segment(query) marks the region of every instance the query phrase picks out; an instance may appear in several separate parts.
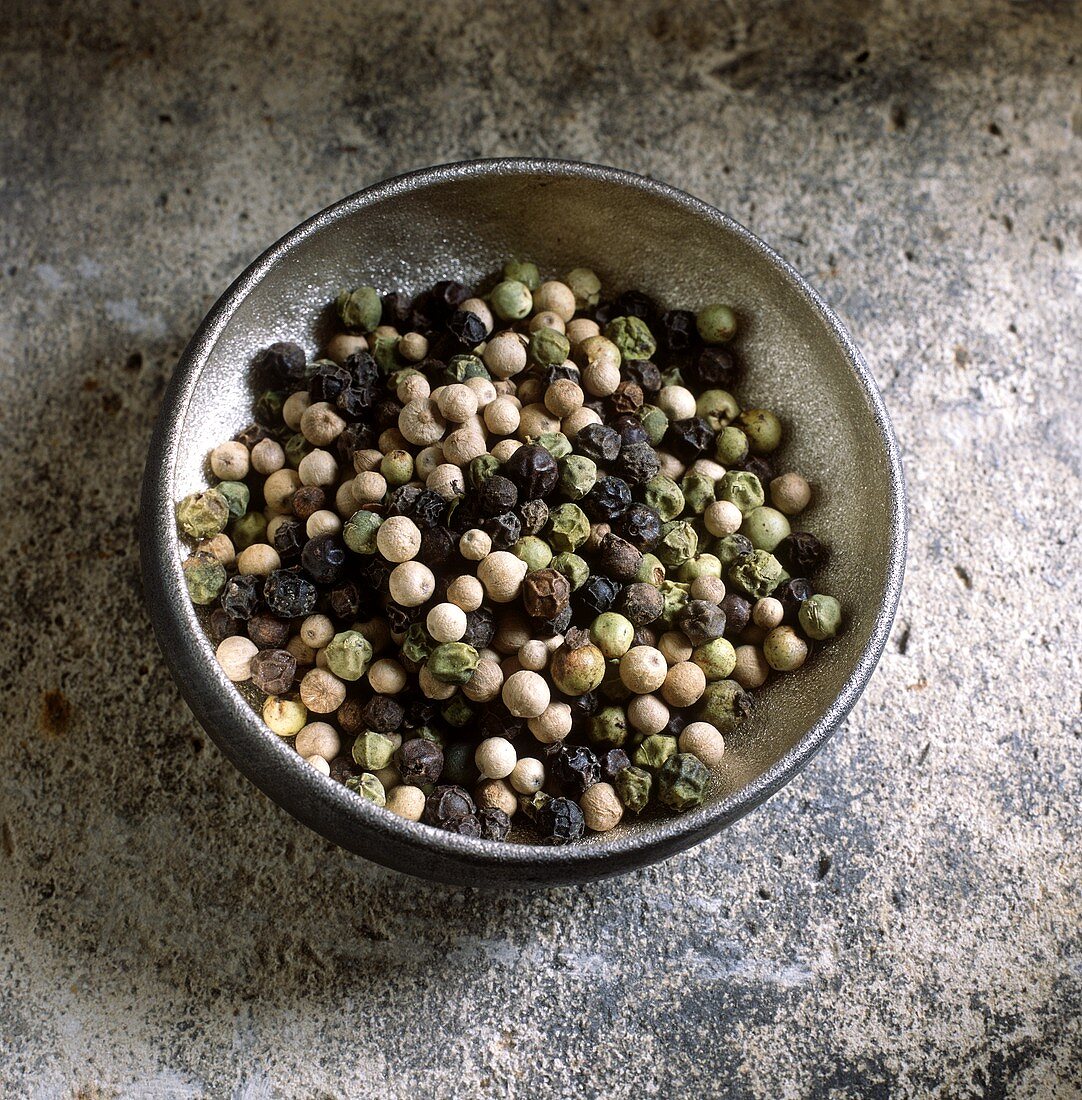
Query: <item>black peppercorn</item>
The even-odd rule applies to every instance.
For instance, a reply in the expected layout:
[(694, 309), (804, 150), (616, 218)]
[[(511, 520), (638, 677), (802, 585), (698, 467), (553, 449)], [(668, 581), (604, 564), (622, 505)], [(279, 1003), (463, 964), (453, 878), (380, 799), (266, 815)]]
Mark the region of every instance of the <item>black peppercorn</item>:
[(609, 523), (624, 513), (632, 502), (631, 491), (626, 482), (618, 477), (608, 476), (599, 480), (591, 491), (579, 502), (582, 509), (593, 522)]
[(335, 758), (330, 764), (330, 777), (338, 783), (345, 784), (347, 780), (357, 777), (361, 774), (361, 770), (351, 756), (343, 755)]
[(651, 551), (659, 540), (661, 523), (659, 514), (647, 505), (635, 501), (619, 518), (617, 526), (619, 531), (626, 540), (643, 552)]
[(434, 284), (426, 296), (426, 305), (430, 302), (434, 309), (437, 319), (444, 320), (450, 317), (471, 295), (470, 290), (460, 282), (453, 280), (443, 280)]
[(539, 533), (545, 526), (549, 520), (550, 510), (546, 502), (540, 499), (536, 499), (525, 502), (519, 510), (523, 535), (534, 535)]
[(517, 485), (522, 500), (530, 500), (547, 496), (556, 486), (558, 479), (558, 468), (556, 460), (549, 451), (540, 446), (528, 444), (519, 448), (512, 454), (503, 467), (505, 475)]
[(241, 619), (234, 617), (220, 606), (211, 613), (209, 621), (210, 634), (215, 643), (220, 643), (229, 637), (245, 634), (245, 622)]
[(306, 356), (304, 350), (299, 345), (289, 342), (277, 342), (260, 352), (256, 358), (256, 363), (273, 374), (276, 379), (286, 383), (304, 381), (306, 365)]
[(532, 622), (537, 632), (538, 636), (544, 638), (563, 633), (571, 623), (573, 612), (569, 603), (555, 617), (546, 619), (533, 619)]
[(402, 698), (402, 704), (405, 710), (404, 725), (411, 729), (420, 729), (430, 727), (435, 720), (440, 708), (440, 702), (428, 698), (421, 694), (413, 694)]
[(319, 584), (333, 584), (339, 579), (345, 567), (347, 553), (344, 543), (337, 535), (327, 534), (310, 539), (305, 546), (301, 556), (301, 563), (306, 572)]
[(631, 444), (626, 443), (622, 448), (614, 467), (615, 471), (630, 485), (636, 485), (644, 483), (656, 476), (660, 470), (660, 461), (656, 452), (650, 444), (644, 441)]
[(633, 360), (624, 362), (621, 368), (621, 373), (623, 377), (638, 384), (647, 400), (657, 395), (662, 386), (662, 378), (660, 370), (653, 362), (646, 360)]
[(385, 604), (384, 612), (389, 630), (396, 634), (405, 633), (408, 628), (421, 617), (422, 607), (405, 607), (389, 600)]
[(678, 710), (672, 710), (662, 734), (673, 737), (677, 737), (689, 723), (690, 719), (686, 714)]
[(382, 432), (392, 428), (397, 428), (398, 419), (403, 407), (396, 401), (388, 398), (377, 403), (372, 409), (372, 423), (377, 432)]
[(578, 431), (575, 437), (574, 447), (576, 452), (598, 463), (608, 464), (614, 461), (618, 455), (622, 442), (619, 433), (612, 428), (602, 424), (592, 423), (584, 426)]
[(549, 755), (549, 767), (552, 775), (563, 788), (576, 796), (580, 796), (591, 786), (600, 781), (601, 767), (596, 754), (588, 746), (568, 746), (561, 743), (553, 747), (556, 750)]
[[(354, 620), (360, 615), (364, 603), (361, 591), (355, 583), (348, 581), (333, 588), (327, 595), (327, 603), (328, 611), (331, 617), (338, 620)], [(366, 608), (367, 611), (375, 608)]]
[(505, 811), (497, 807), (487, 807), (480, 810), (477, 815), (480, 829), (479, 834), (483, 839), (499, 841), (507, 840), (511, 827), (511, 820)]
[(438, 780), (443, 769), (443, 753), (440, 746), (425, 738), (417, 737), (404, 742), (394, 755), (395, 764), (404, 782), (410, 784), (434, 783)]
[(474, 312), (459, 309), (452, 314), (448, 322), (448, 330), (460, 345), (472, 349), (485, 340), (487, 335), (486, 325)]
[(420, 559), (429, 567), (435, 569), (441, 569), (447, 566), (457, 556), (457, 543), (455, 537), (446, 527), (427, 527), (422, 529)]
[(726, 628), (726, 615), (719, 605), (705, 600), (690, 600), (676, 615), (675, 624), (684, 634), (693, 647), (698, 647), (723, 636)]
[(664, 447), (682, 462), (691, 463), (713, 446), (715, 435), (707, 421), (700, 417), (691, 417), (686, 419), (671, 421), (664, 439)]
[(616, 389), (609, 398), (610, 409), (614, 415), (623, 415), (632, 414), (644, 404), (644, 395), (641, 386), (636, 382), (624, 380), (620, 382)]
[(571, 708), (573, 724), (577, 724), (582, 721), (596, 714), (601, 704), (597, 691), (591, 691), (579, 696), (561, 699)]
[(461, 786), (453, 784), (446, 784), (437, 787), (427, 798), (422, 819), (424, 823), (440, 828), (451, 829), (458, 822), (475, 814), (476, 806), (470, 794)]
[(775, 471), (773, 465), (765, 457), (758, 455), (749, 455), (741, 462), (740, 467), (743, 471), (754, 474), (760, 480), (761, 484), (766, 485), (775, 478)]
[(631, 764), (630, 758), (625, 750), (621, 748), (612, 748), (605, 752), (600, 759), (601, 774), (605, 780), (611, 783), (619, 772)]
[(567, 380), (579, 383), (581, 376), (579, 370), (571, 363), (562, 363), (548, 368), (544, 374), (542, 380), (543, 388), (546, 389), (556, 381)]
[(341, 392), (351, 385), (353, 378), (349, 370), (329, 361), (319, 361), (309, 378), (309, 392), (312, 402), (325, 402), (334, 403)]
[(689, 370), (689, 380), (706, 389), (717, 388), (728, 390), (734, 386), (741, 373), (731, 351), (724, 347), (711, 346), (701, 349)]
[(794, 532), (781, 541), (774, 551), (774, 555), (789, 572), (800, 575), (811, 575), (826, 559), (826, 549), (815, 535), (808, 532)]
[(634, 316), (650, 324), (657, 319), (661, 311), (656, 301), (644, 293), (634, 290), (629, 290), (621, 294), (616, 301), (617, 310), (614, 316)]
[(541, 568), (528, 573), (522, 582), (522, 601), (527, 614), (537, 619), (550, 620), (559, 615), (569, 604), (571, 592), (570, 583), (562, 574), (551, 568)]
[(623, 447), (633, 444), (648, 442), (649, 437), (638, 415), (631, 413), (615, 416), (610, 425), (619, 435)]
[(344, 363), (345, 369), (349, 372), (354, 386), (369, 389), (377, 386), (381, 377), (379, 367), (373, 355), (369, 351), (364, 350), (355, 352), (348, 356)]
[(513, 741), (525, 731), (526, 721), (511, 714), (501, 700), (497, 698), (480, 708), (477, 723), (477, 731), (480, 741), (492, 737), (502, 737)]
[(747, 599), (735, 593), (728, 593), (721, 602), (720, 608), (724, 612), (726, 620), (724, 636), (731, 639), (737, 637), (746, 627), (751, 617), (751, 604)]
[(508, 511), (500, 514), (487, 516), (480, 521), (480, 529), (490, 536), (493, 550), (507, 550), (517, 542), (521, 536), (521, 522), (518, 516), (513, 512)]
[(412, 313), (411, 302), (408, 296), (398, 291), (393, 291), (383, 295), (381, 299), (381, 324), (397, 328), (402, 328), (412, 324)]
[(585, 826), (583, 814), (578, 804), (566, 798), (552, 798), (537, 812), (537, 826), (543, 837), (551, 844), (564, 844), (582, 837)]
[(294, 618), (309, 615), (315, 609), (318, 593), (315, 584), (305, 577), (291, 570), (280, 569), (271, 573), (264, 583), (264, 599), (271, 612), (284, 619)]
[(251, 674), (251, 682), (256, 689), (270, 695), (282, 695), (290, 690), (294, 681), (297, 667), (296, 659), (287, 650), (275, 648), (262, 650), (252, 657), (250, 666)]
[(516, 484), (507, 477), (496, 474), (486, 479), (475, 492), (478, 500), (478, 505), (483, 512), (495, 514), (511, 511), (517, 506), (519, 493)]
[(466, 630), (461, 640), (467, 644), (479, 650), (488, 648), (495, 633), (495, 623), (492, 611), (484, 605), (468, 613)]
[(602, 539), (598, 551), (597, 560), (601, 571), (619, 582), (629, 582), (634, 578), (642, 564), (643, 554), (628, 541), (611, 532)]
[(647, 646), (652, 648), (656, 648), (658, 638), (656, 631), (647, 626), (640, 626), (635, 628), (632, 640), (632, 646)]
[(365, 728), (382, 733), (391, 733), (397, 731), (403, 722), (405, 715), (405, 710), (402, 704), (394, 697), (375, 693), (363, 706), (362, 712)]
[(422, 492), (418, 486), (406, 484), (395, 488), (387, 494), (384, 504), (387, 516), (405, 516), (413, 519), (413, 509)]
[(273, 545), (283, 562), (291, 562), (298, 558), (307, 540), (304, 524), (294, 518), (285, 518), (277, 525), (272, 541)]
[(301, 520), (306, 520), (316, 512), (324, 508), (326, 501), (326, 495), (323, 489), (317, 486), (300, 486), (293, 495), (291, 505), (294, 516)]
[(617, 602), (617, 609), (636, 627), (647, 626), (655, 621), (661, 614), (664, 608), (664, 599), (659, 589), (653, 585), (645, 582), (634, 582), (626, 586), (622, 591)]
[(284, 646), (290, 637), (290, 623), (273, 615), (264, 612), (253, 615), (247, 622), (247, 630), (248, 636), (259, 648)]
[(342, 703), (336, 712), (336, 721), (343, 734), (349, 737), (356, 737), (367, 728), (364, 718), (363, 704), (355, 699), (349, 698)]
[(344, 465), (352, 467), (354, 456), (357, 451), (376, 448), (377, 435), (369, 424), (362, 423), (355, 423), (347, 425), (337, 439), (337, 450), (340, 458)]
[(253, 575), (235, 575), (228, 580), (221, 596), (221, 608), (230, 616), (239, 620), (249, 620), (262, 604), (263, 577)]
[(576, 593), (576, 603), (582, 610), (584, 615), (590, 619), (612, 608), (621, 590), (620, 584), (609, 577), (601, 574), (591, 574)]
[(659, 342), (664, 349), (671, 353), (680, 353), (688, 350), (698, 342), (698, 335), (694, 311), (675, 309), (664, 312), (660, 319), (659, 330)]
[(789, 625), (795, 625), (798, 621), (798, 615), (801, 604), (816, 593), (814, 588), (806, 578), (790, 578), (771, 594), (783, 604), (783, 621)]
[(375, 400), (375, 393), (374, 388), (365, 386), (351, 385), (339, 392), (334, 402), (335, 406), (347, 421), (357, 421), (363, 418)]
[(443, 525), (446, 519), (448, 504), (447, 500), (434, 490), (422, 489), (415, 499), (408, 514), (422, 530), (427, 527), (439, 526)]
[(271, 433), (261, 426), (255, 423), (251, 423), (235, 436), (235, 439), (250, 449), (263, 440), (268, 438), (272, 438)]

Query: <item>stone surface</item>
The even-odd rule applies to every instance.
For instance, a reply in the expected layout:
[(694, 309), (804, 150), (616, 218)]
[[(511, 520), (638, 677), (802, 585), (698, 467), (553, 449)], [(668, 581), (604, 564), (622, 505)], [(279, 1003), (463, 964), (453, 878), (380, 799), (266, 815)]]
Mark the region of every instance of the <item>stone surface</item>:
[[(0, 1090), (35, 1097), (671, 1095), (754, 1097), (1077, 1096), (1082, 1087), (1079, 807), (1078, 517), (1080, 186), (1077, 10), (1070, 3), (689, 3), (500, 5), (203, 4), (15, 3), (0, 11), (0, 481), (5, 495), (0, 800)], [(913, 523), (907, 590), (892, 644), (863, 702), (813, 766), (759, 811), (702, 848), (628, 878), (574, 891), (496, 896), (419, 884), (341, 854), (288, 818), (227, 766), (182, 705), (154, 645), (141, 604), (134, 533), (142, 455), (164, 383), (186, 339), (220, 291), (266, 243), (324, 204), (393, 172), (443, 159), (510, 153), (554, 154), (611, 163), (664, 178), (725, 209), (795, 260), (847, 320), (884, 390), (906, 455)]]

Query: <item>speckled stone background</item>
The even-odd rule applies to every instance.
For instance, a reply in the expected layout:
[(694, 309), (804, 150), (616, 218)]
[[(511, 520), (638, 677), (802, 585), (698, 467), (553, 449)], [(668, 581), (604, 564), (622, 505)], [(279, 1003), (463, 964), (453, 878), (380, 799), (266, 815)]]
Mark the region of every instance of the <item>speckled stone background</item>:
[[(388, 1096), (1074, 1097), (1082, 1094), (1078, 499), (1080, 408), (1081, 15), (1072, 3), (598, 3), (410, 5), (276, 2), (180, 4), (9, 1), (0, 8), (0, 455), (3, 643), (0, 660), (0, 1092), (9, 1097), (291, 1097)], [(722, 207), (784, 252), (827, 294), (861, 343), (896, 420), (913, 497), (908, 585), (893, 640), (869, 691), (829, 749), (784, 792), (721, 837), (660, 867), (590, 888), (508, 896), (459, 891), (401, 878), (330, 848), (267, 801), (227, 766), (182, 705), (155, 647), (141, 603), (134, 532), (142, 456), (164, 384), (183, 345), (214, 298), (264, 245), (326, 203), (391, 173), (444, 159), (511, 153), (551, 154), (606, 162), (662, 177)]]

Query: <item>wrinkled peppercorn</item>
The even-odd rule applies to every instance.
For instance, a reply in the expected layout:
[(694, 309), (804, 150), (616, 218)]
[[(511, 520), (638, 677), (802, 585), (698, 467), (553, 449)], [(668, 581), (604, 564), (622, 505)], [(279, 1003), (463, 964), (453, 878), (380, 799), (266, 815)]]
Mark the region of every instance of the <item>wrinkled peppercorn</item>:
[[(433, 569), (442, 569), (451, 563), (457, 555), (457, 540), (448, 528), (432, 526), (423, 529), (419, 557), (427, 566)], [(443, 576), (442, 580), (445, 584), (449, 579)]]
[(755, 475), (765, 487), (775, 476), (775, 470), (772, 464), (764, 457), (760, 455), (748, 455), (739, 466), (744, 471)]
[(737, 637), (746, 627), (750, 619), (751, 611), (751, 603), (743, 597), (735, 593), (728, 593), (721, 602), (720, 607), (726, 618), (724, 636), (731, 639)]
[(522, 535), (521, 521), (516, 513), (508, 511), (500, 514), (487, 516), (480, 521), (480, 529), (490, 536), (493, 550), (507, 550), (517, 542)]
[(330, 778), (339, 783), (344, 784), (351, 779), (359, 777), (361, 773), (361, 769), (349, 755), (340, 755), (330, 762)]
[(404, 782), (416, 785), (424, 783), (434, 783), (438, 780), (443, 769), (443, 753), (440, 746), (424, 738), (419, 737), (404, 741), (395, 754), (395, 764)]
[(383, 733), (389, 733), (397, 731), (401, 725), (405, 716), (405, 710), (402, 704), (394, 697), (375, 693), (363, 706), (362, 710), (363, 720), (366, 728)]
[(782, 603), (784, 615), (782, 620), (789, 625), (793, 625), (797, 622), (800, 605), (806, 600), (816, 593), (808, 579), (797, 577), (787, 581), (776, 589), (772, 595)]
[(549, 451), (538, 445), (527, 444), (521, 447), (512, 454), (503, 467), (506, 476), (518, 486), (521, 500), (530, 500), (543, 497), (552, 492), (558, 482), (558, 468), (556, 460)]
[(579, 839), (583, 836), (585, 826), (582, 811), (576, 803), (566, 798), (552, 798), (537, 812), (537, 825), (544, 838), (551, 844), (562, 844)]
[(569, 582), (563, 575), (550, 568), (541, 568), (527, 574), (522, 585), (522, 598), (524, 607), (528, 615), (537, 619), (552, 620), (562, 613), (569, 604), (571, 591)]
[(544, 500), (536, 499), (525, 502), (519, 510), (523, 535), (535, 535), (542, 531), (550, 519), (550, 509)]
[(333, 588), (327, 595), (327, 608), (331, 617), (338, 620), (355, 620), (361, 613), (363, 607), (366, 612), (374, 611), (374, 607), (365, 605), (361, 590), (355, 583), (347, 581)]
[(511, 820), (505, 811), (497, 807), (485, 807), (476, 814), (480, 829), (479, 834), (483, 839), (499, 841), (507, 840), (511, 827)]
[(657, 620), (664, 608), (664, 599), (658, 588), (651, 584), (643, 582), (636, 582), (628, 585), (622, 590), (616, 603), (617, 609), (636, 627), (647, 626)]
[(704, 389), (718, 388), (728, 390), (733, 386), (739, 377), (740, 372), (730, 349), (714, 346), (702, 349), (695, 358), (694, 364), (689, 373), (692, 379)]
[(630, 444), (625, 443), (615, 464), (615, 470), (628, 484), (637, 485), (648, 481), (660, 472), (660, 461), (657, 454), (647, 441)]
[(607, 425), (593, 423), (586, 425), (579, 430), (575, 438), (575, 451), (598, 463), (612, 463), (618, 455), (622, 443), (619, 433)]
[(272, 544), (284, 563), (292, 561), (299, 557), (307, 540), (303, 522), (293, 518), (285, 518), (277, 526), (272, 540)]
[(476, 491), (479, 506), (483, 512), (494, 514), (508, 512), (514, 509), (518, 503), (519, 492), (516, 484), (507, 477), (496, 474), (486, 479)]
[(622, 381), (609, 399), (611, 411), (615, 414), (632, 414), (643, 405), (644, 397), (642, 388), (638, 383), (630, 381)]
[(256, 689), (270, 695), (281, 695), (289, 691), (293, 683), (297, 667), (296, 659), (286, 649), (262, 649), (251, 658), (251, 682)]
[(671, 422), (664, 439), (664, 447), (684, 463), (692, 463), (713, 446), (715, 434), (706, 420), (697, 416)]
[(808, 532), (795, 532), (783, 539), (775, 549), (774, 554), (787, 570), (802, 576), (809, 576), (826, 560), (826, 549), (815, 535)]
[(630, 757), (623, 748), (611, 748), (600, 757), (601, 774), (606, 781), (612, 782), (619, 773), (631, 764)]
[(623, 363), (621, 373), (625, 378), (638, 384), (646, 398), (654, 397), (660, 390), (662, 385), (662, 378), (660, 370), (657, 365), (648, 360), (631, 360)]
[(437, 786), (427, 799), (422, 819), (426, 824), (445, 829), (452, 829), (458, 822), (475, 814), (476, 806), (471, 796), (462, 786), (451, 784)]
[(259, 648), (284, 646), (290, 637), (290, 623), (271, 614), (261, 612), (255, 614), (247, 621), (247, 632), (249, 637)]
[(467, 613), (467, 623), (466, 630), (461, 640), (479, 650), (488, 648), (495, 633), (495, 621), (492, 611), (487, 607), (483, 605), (475, 610)]
[(601, 705), (601, 701), (596, 691), (589, 691), (579, 696), (566, 698), (562, 700), (568, 704), (571, 709), (573, 721), (578, 722), (589, 718), (597, 712)]
[(688, 350), (698, 342), (695, 314), (691, 311), (679, 309), (664, 311), (660, 319), (660, 343), (665, 350), (671, 353), (680, 353)]
[(552, 775), (564, 788), (579, 797), (591, 786), (600, 781), (601, 775), (601, 766), (596, 754), (588, 746), (569, 746), (559, 743), (553, 747), (557, 750), (549, 754), (549, 764)]
[(377, 439), (377, 435), (370, 425), (362, 423), (355, 423), (347, 425), (337, 439), (336, 446), (338, 454), (344, 465), (352, 468), (355, 453), (361, 450), (374, 448)]
[(626, 482), (617, 477), (609, 476), (600, 479), (591, 491), (579, 502), (581, 507), (593, 522), (610, 522), (623, 514), (632, 502), (630, 489)]
[(557, 634), (561, 634), (567, 629), (571, 622), (573, 613), (570, 603), (553, 618), (545, 619), (533, 619), (532, 621), (540, 637), (550, 637)]
[(656, 321), (661, 309), (654, 299), (642, 292), (633, 290), (629, 290), (621, 294), (616, 301), (617, 312), (613, 316), (631, 316), (639, 318), (649, 323)]
[(704, 600), (692, 600), (676, 615), (675, 624), (688, 639), (692, 646), (697, 647), (724, 636), (726, 628), (726, 614), (718, 605)]
[(262, 602), (263, 577), (253, 575), (236, 575), (229, 578), (221, 595), (221, 608), (233, 618), (247, 621), (255, 614)]
[(613, 533), (609, 533), (602, 539), (598, 552), (598, 563), (601, 571), (619, 582), (629, 582), (635, 577), (642, 564), (643, 554), (628, 541)]
[(316, 512), (324, 508), (326, 501), (326, 495), (323, 489), (317, 486), (302, 486), (293, 494), (291, 505), (294, 515), (301, 520), (306, 520)]
[(630, 543), (641, 551), (645, 552), (653, 549), (659, 541), (661, 529), (661, 519), (655, 510), (644, 504), (635, 502), (619, 517), (618, 528), (623, 537)]
[(326, 534), (309, 540), (302, 551), (301, 563), (306, 572), (319, 584), (333, 584), (339, 579), (345, 567), (347, 552), (344, 544), (338, 535)]
[(288, 570), (280, 569), (271, 573), (264, 583), (264, 598), (269, 610), (276, 615), (286, 619), (308, 615), (315, 609), (318, 593), (314, 583), (298, 573)]
[(346, 699), (336, 711), (336, 720), (342, 732), (348, 737), (356, 737), (366, 729), (363, 705), (358, 699)]
[(334, 403), (341, 392), (352, 384), (353, 378), (349, 370), (329, 360), (324, 360), (317, 363), (309, 377), (309, 392), (312, 402), (323, 402)]
[(609, 577), (599, 574), (592, 574), (577, 591), (578, 603), (583, 607), (585, 615), (591, 619), (595, 616), (611, 609), (620, 593), (621, 587), (619, 583)]
[(485, 340), (487, 333), (485, 324), (475, 313), (459, 309), (454, 312), (448, 322), (448, 329), (452, 336), (462, 345), (472, 349)]
[(277, 380), (286, 383), (303, 381), (307, 362), (305, 352), (299, 345), (289, 342), (277, 342), (260, 352), (256, 357), (257, 365), (271, 372)]
[(648, 435), (639, 416), (634, 413), (628, 413), (615, 417), (611, 422), (611, 427), (620, 435), (622, 448), (634, 444), (648, 442)]
[(210, 614), (209, 625), (211, 637), (216, 644), (221, 642), (227, 638), (245, 634), (245, 623), (242, 619), (236, 618), (219, 606)]

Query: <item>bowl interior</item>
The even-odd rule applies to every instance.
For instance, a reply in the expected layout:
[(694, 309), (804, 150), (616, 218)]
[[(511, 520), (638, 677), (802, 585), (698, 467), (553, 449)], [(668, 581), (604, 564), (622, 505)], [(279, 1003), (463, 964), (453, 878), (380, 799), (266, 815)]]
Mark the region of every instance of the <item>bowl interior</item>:
[[(847, 630), (796, 675), (778, 677), (757, 695), (753, 716), (741, 731), (728, 738), (726, 759), (716, 778), (714, 803), (733, 798), (777, 767), (812, 727), (828, 715), (878, 629), (897, 551), (898, 491), (889, 440), (875, 401), (851, 363), (842, 335), (804, 287), (761, 244), (710, 208), (668, 190), (630, 186), (620, 178), (523, 169), (516, 173), (454, 172), (419, 184), (409, 178), (383, 186), (376, 201), (351, 200), (319, 216), (287, 246), (264, 259), (263, 270), (225, 312), (183, 394), (171, 483), (173, 500), (207, 483), (206, 454), (250, 421), (251, 400), (247, 367), (255, 351), (278, 339), (296, 340), (315, 355), (326, 324), (327, 305), (342, 287), (368, 283), (386, 290), (418, 291), (439, 279), (455, 277), (470, 285), (498, 270), (508, 257), (529, 258), (553, 276), (583, 264), (597, 270), (607, 291), (640, 288), (667, 306), (693, 308), (715, 299), (730, 302), (738, 312), (741, 328), (737, 346), (748, 367), (739, 400), (775, 409), (786, 421), (787, 435), (778, 466), (803, 472), (816, 488), (813, 505), (794, 526), (813, 530), (831, 547), (831, 557), (818, 582), (843, 602)], [(620, 836), (612, 833), (592, 843), (615, 844)], [(213, 661), (210, 643), (199, 640)], [(176, 561), (184, 550), (174, 541)]]

